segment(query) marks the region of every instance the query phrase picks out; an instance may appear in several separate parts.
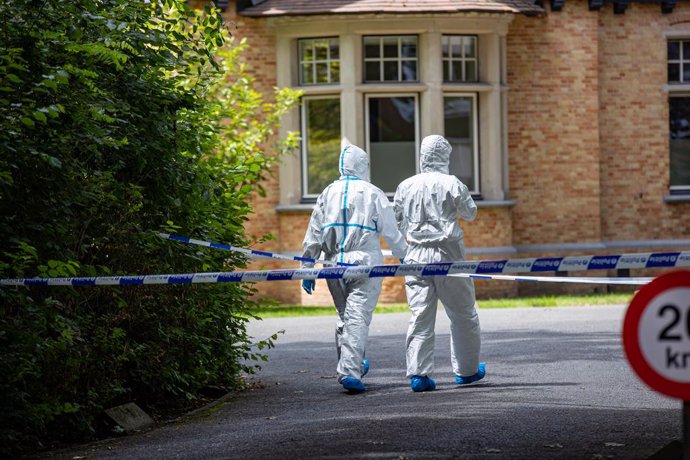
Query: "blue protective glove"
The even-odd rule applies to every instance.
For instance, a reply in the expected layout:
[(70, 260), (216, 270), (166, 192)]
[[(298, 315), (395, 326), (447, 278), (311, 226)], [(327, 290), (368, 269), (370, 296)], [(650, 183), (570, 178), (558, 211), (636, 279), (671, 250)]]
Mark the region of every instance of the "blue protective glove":
[(311, 295), (313, 291), (315, 288), (315, 280), (302, 280), (301, 286), (307, 294)]

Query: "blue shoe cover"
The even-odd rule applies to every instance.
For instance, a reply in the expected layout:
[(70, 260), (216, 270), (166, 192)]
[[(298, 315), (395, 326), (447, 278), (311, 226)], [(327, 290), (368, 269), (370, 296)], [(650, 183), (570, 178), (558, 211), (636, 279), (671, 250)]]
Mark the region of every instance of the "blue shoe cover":
[(363, 377), (368, 373), (369, 369), (369, 361), (366, 359), (364, 359), (362, 363), (362, 372), (361, 376)]
[(341, 382), (344, 388), (351, 394), (360, 393), (365, 391), (365, 387), (361, 380), (357, 379), (353, 377), (345, 377)]
[(478, 367), (478, 371), (473, 375), (465, 377), (463, 376), (455, 375), (455, 382), (460, 385), (473, 383), (484, 378), (486, 373), (485, 366), (485, 362), (480, 362)]
[(410, 378), (410, 388), (415, 392), (434, 391), (436, 387), (435, 381), (431, 377), (415, 375)]

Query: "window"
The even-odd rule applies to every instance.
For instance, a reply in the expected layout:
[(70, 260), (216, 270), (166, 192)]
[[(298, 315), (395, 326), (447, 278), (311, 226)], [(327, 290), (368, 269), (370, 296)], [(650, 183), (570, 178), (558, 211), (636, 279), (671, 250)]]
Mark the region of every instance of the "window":
[(690, 194), (690, 96), (684, 97), (669, 97), (670, 127), (670, 188), (672, 193)]
[(338, 83), (340, 79), (339, 42), (338, 38), (317, 38), (315, 39), (303, 39), (299, 40), (299, 52), (300, 68), (299, 77), (301, 85), (308, 85), (329, 84)]
[(339, 177), (338, 160), (340, 152), (341, 132), (340, 97), (324, 96), (322, 97), (305, 97), (302, 101), (302, 134), (303, 196), (312, 198), (320, 194), (327, 185)]
[(690, 83), (690, 40), (669, 40), (667, 46), (668, 68), (668, 83)]
[(451, 155), (449, 173), (455, 175), (469, 188), (470, 192), (477, 194), (479, 181), (477, 133), (477, 112), (476, 95), (446, 95), (444, 99), (444, 132), (453, 149)]
[(418, 118), (417, 95), (383, 96), (370, 96), (366, 100), (367, 151), (370, 155), (371, 182), (388, 194), (394, 194), (400, 182), (416, 173), (417, 169), (416, 151), (418, 142), (417, 137), (419, 123)]
[(364, 55), (364, 82), (389, 82), (418, 81), (418, 71), (417, 36), (411, 35), (404, 36), (367, 36), (363, 37)]
[(442, 36), (442, 52), (444, 81), (449, 82), (475, 82), (478, 80), (477, 71), (477, 36), (449, 35)]

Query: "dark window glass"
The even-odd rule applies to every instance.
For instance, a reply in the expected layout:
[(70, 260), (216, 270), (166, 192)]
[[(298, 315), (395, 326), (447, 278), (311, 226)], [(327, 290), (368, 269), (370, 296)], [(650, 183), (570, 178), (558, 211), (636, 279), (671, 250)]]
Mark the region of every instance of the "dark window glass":
[(669, 99), (670, 118), (670, 184), (672, 188), (676, 188), (687, 189), (690, 193), (690, 97), (673, 97)]
[(416, 101), (414, 97), (373, 97), (368, 100), (369, 120), (368, 132), (371, 163), (371, 182), (387, 193), (394, 193), (401, 181), (415, 174), (416, 170)]
[(383, 58), (395, 58), (399, 57), (398, 46), (398, 37), (383, 37)]
[(381, 81), (380, 68), (380, 64), (379, 60), (374, 62), (365, 62), (365, 81)]
[(475, 143), (474, 128), (475, 118), (473, 101), (472, 97), (444, 97), (444, 122), (445, 136), (451, 144), (453, 148), (450, 159), (449, 172), (455, 175), (472, 191), (477, 191), (477, 182), (475, 178)]
[(384, 61), (383, 65), (384, 67), (384, 76), (383, 81), (398, 81), (398, 61)]
[(417, 81), (417, 61), (402, 61), (402, 81)]
[(374, 37), (368, 37), (364, 39), (365, 58), (376, 58), (380, 57), (380, 42), (378, 38)]
[(668, 60), (676, 60), (680, 59), (680, 42), (678, 41), (668, 41), (667, 50)]
[(674, 63), (670, 64), (668, 64), (668, 81), (671, 82), (679, 82), (680, 80), (680, 64)]

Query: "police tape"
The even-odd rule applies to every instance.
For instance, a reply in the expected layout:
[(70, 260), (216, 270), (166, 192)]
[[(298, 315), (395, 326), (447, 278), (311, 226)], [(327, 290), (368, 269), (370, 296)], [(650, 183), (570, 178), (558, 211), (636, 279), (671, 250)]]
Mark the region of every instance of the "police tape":
[[(0, 286), (79, 286), (134, 285), (187, 284), (239, 282), (250, 282), (325, 279), (352, 279), (412, 276), (448, 276), (453, 275), (481, 279), (513, 279), (517, 281), (535, 281), (527, 276), (490, 275), (488, 270), (499, 270), (501, 263), (490, 267), (483, 261), (461, 261), (440, 263), (336, 267), (249, 271), (152, 275), (92, 277), (0, 279)], [(667, 267), (690, 266), (690, 253), (673, 253), (672, 258), (654, 261), (654, 267)], [(629, 279), (607, 278), (605, 284), (645, 284), (649, 278)], [(625, 262), (618, 263), (617, 268), (643, 268), (638, 266), (641, 262), (627, 258)], [(539, 281), (565, 282), (563, 277), (539, 277)], [(592, 278), (581, 278), (581, 282), (592, 282)], [(583, 269), (577, 265), (573, 265), (578, 271)], [(577, 282), (574, 276), (570, 282)]]
[[(639, 253), (556, 257), (489, 260), (469, 260), (461, 262), (466, 264), (463, 272), (472, 273), (514, 273), (564, 271), (577, 271), (615, 269), (628, 269), (690, 267), (690, 251), (681, 252)], [(355, 264), (339, 263), (332, 261), (291, 256), (282, 254), (235, 247), (215, 242), (205, 241), (164, 233), (156, 232), (160, 237), (186, 243), (244, 253), (250, 256), (256, 256), (284, 260), (288, 260), (312, 263), (320, 263), (324, 265), (359, 266)]]
[(237, 247), (221, 243), (199, 240), (161, 232), (156, 232), (159, 237), (184, 243), (241, 253), (251, 257), (258, 257), (275, 259), (280, 260), (286, 260), (310, 263), (319, 263), (326, 266), (355, 266), (355, 264), (344, 263), (340, 263), (333, 261), (292, 256), (264, 251), (255, 250)]

